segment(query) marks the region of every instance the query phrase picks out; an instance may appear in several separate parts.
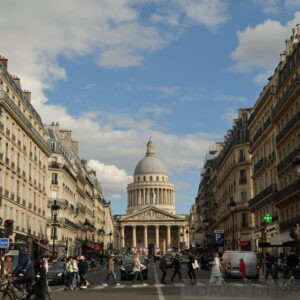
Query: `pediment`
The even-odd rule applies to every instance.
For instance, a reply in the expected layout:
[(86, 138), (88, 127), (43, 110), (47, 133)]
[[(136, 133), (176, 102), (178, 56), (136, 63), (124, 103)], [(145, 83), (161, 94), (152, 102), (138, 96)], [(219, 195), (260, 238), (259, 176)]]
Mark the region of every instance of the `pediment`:
[(122, 221), (140, 221), (145, 220), (149, 221), (154, 220), (161, 220), (159, 221), (167, 220), (165, 221), (171, 220), (175, 221), (182, 220), (182, 219), (175, 215), (170, 214), (162, 210), (158, 209), (154, 207), (148, 207), (132, 214), (124, 217)]

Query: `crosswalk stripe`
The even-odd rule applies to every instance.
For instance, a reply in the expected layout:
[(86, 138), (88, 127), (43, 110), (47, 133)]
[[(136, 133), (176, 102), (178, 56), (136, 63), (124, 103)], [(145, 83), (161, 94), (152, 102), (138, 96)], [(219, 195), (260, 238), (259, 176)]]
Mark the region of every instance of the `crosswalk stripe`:
[(103, 289), (107, 286), (101, 285), (91, 288), (94, 289), (98, 289), (96, 290), (100, 289)]
[(158, 283), (153, 286), (158, 287), (164, 287), (165, 285), (166, 284), (162, 284)]
[(114, 288), (123, 288), (127, 285), (124, 284), (120, 284), (122, 285), (114, 286)]
[(265, 285), (259, 284), (250, 284), (251, 286), (258, 287), (267, 287)]
[(178, 286), (185, 286), (185, 284), (183, 283), (176, 283), (173, 285)]
[(200, 282), (198, 282), (197, 281), (196, 286), (205, 286), (205, 284)]
[(230, 285), (239, 286), (247, 286), (245, 284), (237, 283), (230, 283)]

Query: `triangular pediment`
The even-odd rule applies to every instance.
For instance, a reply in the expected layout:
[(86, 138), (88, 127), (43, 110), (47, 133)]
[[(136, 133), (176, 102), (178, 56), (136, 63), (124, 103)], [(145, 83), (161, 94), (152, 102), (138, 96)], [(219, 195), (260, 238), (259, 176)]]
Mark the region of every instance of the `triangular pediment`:
[(181, 220), (183, 219), (175, 215), (173, 215), (165, 211), (152, 206), (150, 206), (145, 208), (126, 216), (125, 215), (123, 219), (122, 217), (122, 221), (140, 221), (145, 220), (149, 221), (153, 220), (158, 220), (162, 221), (166, 220), (172, 220), (176, 221)]

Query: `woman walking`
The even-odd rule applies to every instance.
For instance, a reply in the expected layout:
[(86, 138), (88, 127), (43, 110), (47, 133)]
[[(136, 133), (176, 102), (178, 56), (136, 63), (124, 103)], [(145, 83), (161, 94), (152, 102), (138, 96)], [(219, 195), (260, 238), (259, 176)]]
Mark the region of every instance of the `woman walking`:
[(188, 275), (191, 281), (190, 280), (190, 284), (195, 284), (196, 282), (196, 278), (193, 265), (195, 263), (195, 259), (193, 255), (192, 256), (192, 252), (189, 252), (187, 267), (188, 265)]
[(74, 258), (70, 257), (67, 259), (66, 270), (67, 274), (66, 279), (66, 287), (65, 289), (73, 290), (73, 278), (74, 270), (72, 261), (73, 259)]
[(115, 271), (114, 273), (115, 265), (114, 256), (112, 253), (108, 259), (107, 266), (108, 273), (103, 283), (104, 286), (108, 286), (108, 281), (111, 275), (113, 280), (113, 281), (115, 285), (119, 286), (121, 284), (117, 283), (116, 276)]
[(137, 253), (134, 257), (134, 262), (133, 260), (134, 266), (133, 268), (134, 276), (132, 284), (132, 287), (136, 287), (135, 283), (138, 278), (139, 277), (140, 277), (142, 282), (143, 286), (147, 286), (148, 284), (144, 282), (142, 271), (145, 267), (140, 261), (139, 258), (139, 253)]
[(219, 256), (218, 253), (215, 252), (214, 255), (214, 259), (212, 263), (212, 268), (210, 282), (212, 284), (217, 284), (221, 283), (223, 284), (224, 282), (222, 274), (222, 268), (220, 262)]

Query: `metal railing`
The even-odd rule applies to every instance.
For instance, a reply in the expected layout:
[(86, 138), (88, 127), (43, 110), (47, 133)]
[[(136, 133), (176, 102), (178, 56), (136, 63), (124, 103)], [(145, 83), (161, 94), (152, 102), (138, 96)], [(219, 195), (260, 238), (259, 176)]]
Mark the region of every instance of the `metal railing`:
[(279, 226), (281, 231), (283, 231), (293, 228), (291, 227), (296, 227), (298, 223), (299, 225), (300, 223), (300, 216), (296, 216), (298, 217), (295, 217), (291, 219), (280, 223)]
[(255, 196), (249, 201), (249, 205), (250, 207), (253, 206), (265, 198), (273, 194), (277, 190), (277, 186), (276, 184), (272, 184), (270, 185)]
[(285, 136), (294, 126), (294, 125), (300, 121), (300, 110), (299, 112), (295, 114), (292, 118), (284, 127), (279, 133), (276, 137), (276, 142), (279, 143)]
[(296, 192), (300, 192), (300, 179), (298, 179), (286, 187), (280, 190), (273, 196), (273, 200), (275, 203), (280, 201), (285, 198)]
[(296, 156), (300, 154), (300, 147), (295, 149), (291, 152), (281, 161), (279, 163), (277, 166), (277, 171), (280, 172), (293, 162), (293, 160)]

